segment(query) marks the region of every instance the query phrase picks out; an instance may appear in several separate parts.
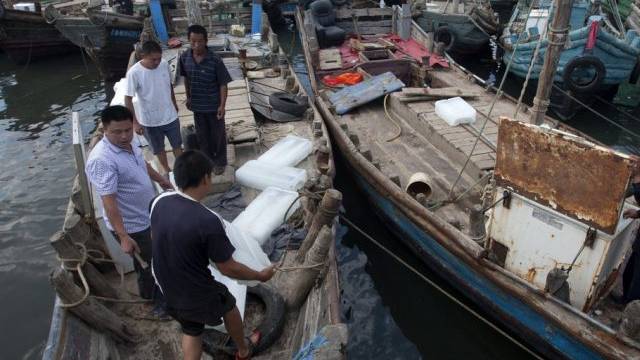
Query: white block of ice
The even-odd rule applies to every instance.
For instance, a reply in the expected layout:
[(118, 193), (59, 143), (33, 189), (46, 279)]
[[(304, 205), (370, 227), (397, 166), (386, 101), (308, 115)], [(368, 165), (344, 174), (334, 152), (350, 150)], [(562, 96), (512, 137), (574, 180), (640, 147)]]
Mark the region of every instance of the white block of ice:
[(271, 186), (286, 190), (297, 190), (301, 188), (307, 179), (306, 170), (292, 167), (274, 165), (256, 160), (250, 160), (236, 171), (236, 179), (241, 185), (261, 190)]
[(460, 97), (449, 98), (451, 99), (440, 100), (435, 102), (435, 111), (437, 115), (451, 126), (455, 126), (461, 124), (469, 124), (475, 122), (476, 116), (476, 110), (464, 100)]
[(272, 231), (274, 230), (284, 222), (285, 212), (289, 218), (299, 206), (298, 194), (296, 192), (284, 190), (273, 187), (268, 187), (255, 198), (243, 212), (239, 214), (232, 224), (237, 226), (241, 230), (252, 238), (261, 245), (270, 237)]
[(258, 161), (280, 166), (294, 166), (306, 158), (312, 151), (313, 145), (311, 141), (307, 139), (292, 135), (288, 135), (281, 139), (267, 151), (258, 158)]

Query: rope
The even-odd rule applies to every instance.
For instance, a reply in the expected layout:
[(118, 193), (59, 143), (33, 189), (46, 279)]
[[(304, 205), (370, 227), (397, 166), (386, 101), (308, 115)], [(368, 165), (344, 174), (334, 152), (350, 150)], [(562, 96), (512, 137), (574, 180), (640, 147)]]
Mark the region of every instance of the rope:
[[(524, 36), (524, 31), (520, 33), (518, 40), (515, 45), (510, 61), (508, 63), (496, 93), (492, 100), (487, 116), (489, 118), (497, 101), (499, 96), (501, 96), (502, 88), (504, 85), (511, 66), (513, 62), (519, 46), (520, 40)], [(455, 188), (462, 176), (474, 152), (487, 124), (490, 120), (486, 120), (482, 125), (483, 126), (479, 129), (479, 133), (476, 137), (473, 145), (467, 157), (463, 166), (460, 171), (449, 192), (448, 197), (450, 198), (453, 194)], [(529, 8), (525, 22), (526, 23), (529, 19), (530, 14), (535, 2), (536, 1), (532, 1)]]
[(393, 136), (390, 138), (386, 140), (386, 142), (390, 142), (396, 139), (401, 136), (402, 132), (402, 129), (399, 123), (394, 120), (391, 116), (388, 110), (387, 104), (387, 100), (390, 94), (386, 94), (384, 99), (383, 104), (385, 114), (388, 119), (395, 125), (397, 129), (397, 133)]
[[(81, 281), (84, 292), (83, 296), (78, 300), (71, 303), (60, 303), (60, 307), (65, 308), (71, 308), (82, 304), (90, 296), (96, 299), (116, 303), (144, 303), (151, 302), (151, 300), (141, 299), (121, 299), (91, 295), (90, 294), (90, 289), (82, 268), (86, 263), (87, 259), (97, 263), (107, 263), (118, 264), (114, 261), (106, 258), (103, 253), (97, 250), (89, 249), (82, 243), (77, 242), (73, 244), (80, 250), (80, 258), (64, 258), (58, 257), (58, 260), (62, 262), (62, 269), (69, 271), (73, 271), (77, 273)], [(124, 273), (118, 266), (114, 266), (120, 275), (120, 287), (124, 289)], [(75, 265), (69, 265), (68, 262), (75, 262)], [(91, 253), (97, 254), (97, 256), (92, 256)]]
[(372, 237), (343, 215), (341, 213), (340, 217), (344, 222), (378, 247), (409, 270), (437, 290), (442, 294), (468, 312), (516, 345), (536, 359), (544, 359), (519, 341), (473, 309), (464, 303), (416, 269)]

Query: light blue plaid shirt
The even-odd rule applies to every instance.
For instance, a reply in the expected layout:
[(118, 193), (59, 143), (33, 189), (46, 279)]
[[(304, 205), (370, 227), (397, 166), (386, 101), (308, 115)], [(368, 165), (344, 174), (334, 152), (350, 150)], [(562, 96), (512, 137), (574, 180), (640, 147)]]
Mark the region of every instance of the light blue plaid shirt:
[[(110, 143), (104, 136), (101, 141), (95, 145), (88, 158), (85, 171), (90, 182), (100, 196), (116, 194), (118, 208), (122, 217), (125, 229), (129, 234), (145, 230), (150, 226), (149, 211), (150, 202), (156, 195), (150, 178), (148, 174), (145, 161), (138, 143), (135, 139), (132, 143), (133, 153)], [(103, 207), (104, 218), (106, 225), (110, 230), (114, 230), (107, 217)]]

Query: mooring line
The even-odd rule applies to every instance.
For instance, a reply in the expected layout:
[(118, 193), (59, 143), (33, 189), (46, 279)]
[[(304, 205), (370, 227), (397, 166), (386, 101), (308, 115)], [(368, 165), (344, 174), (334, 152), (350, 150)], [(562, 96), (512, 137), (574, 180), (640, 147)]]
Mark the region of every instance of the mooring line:
[(342, 214), (339, 214), (340, 218), (352, 228), (358, 232), (386, 253), (430, 285), (462, 308), (470, 313), (500, 334), (506, 338), (536, 359), (543, 359), (543, 358), (525, 345), (489, 320), (465, 304), (419, 271), (383, 245)]

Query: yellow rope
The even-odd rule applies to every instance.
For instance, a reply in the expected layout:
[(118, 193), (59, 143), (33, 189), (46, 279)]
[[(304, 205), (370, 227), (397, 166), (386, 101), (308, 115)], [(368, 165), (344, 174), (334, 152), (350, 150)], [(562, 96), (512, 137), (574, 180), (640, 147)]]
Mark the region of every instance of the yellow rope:
[(387, 104), (387, 100), (390, 94), (386, 94), (384, 100), (383, 105), (385, 114), (388, 119), (397, 127), (397, 133), (392, 137), (386, 140), (386, 142), (390, 142), (396, 139), (402, 135), (402, 129), (399, 123), (394, 120), (391, 116), (388, 110)]

